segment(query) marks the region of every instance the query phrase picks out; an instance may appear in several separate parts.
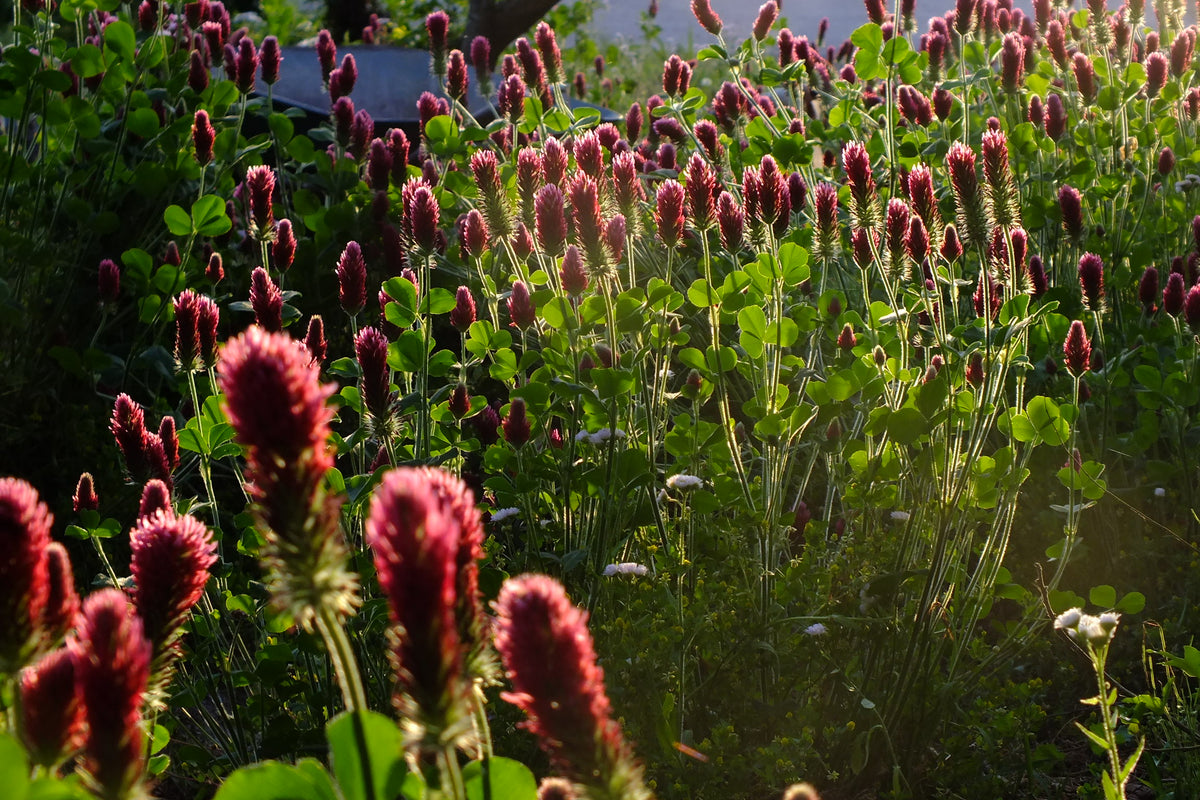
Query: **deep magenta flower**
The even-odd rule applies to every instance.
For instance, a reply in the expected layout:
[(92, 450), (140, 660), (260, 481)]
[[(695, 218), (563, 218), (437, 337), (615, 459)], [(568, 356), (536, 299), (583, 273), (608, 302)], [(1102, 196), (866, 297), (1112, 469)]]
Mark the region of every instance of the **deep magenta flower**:
[(410, 203), (407, 207), (408, 223), (411, 227), (413, 243), (418, 250), (425, 254), (431, 254), (437, 250), (437, 238), (440, 210), (436, 199), (428, 186), (418, 186), (412, 194)]
[(850, 190), (851, 198), (851, 219), (855, 228), (874, 228), (881, 222), (876, 185), (872, 174), (869, 154), (866, 149), (859, 141), (847, 142), (842, 151), (842, 163)]
[(500, 165), (495, 153), (486, 149), (478, 149), (471, 155), (470, 167), (482, 204), (482, 209), (490, 234), (499, 239), (507, 238), (513, 231), (510, 204), (500, 172)]
[(1159, 274), (1157, 268), (1149, 265), (1144, 271), (1138, 285), (1138, 296), (1144, 310), (1148, 315), (1156, 310), (1159, 297)]
[(580, 246), (591, 272), (604, 271), (606, 264), (606, 255), (603, 243), (603, 219), (598, 184), (594, 179), (584, 173), (577, 173), (570, 184), (569, 195), (573, 217), (576, 241)]
[(586, 290), (589, 282), (589, 277), (578, 248), (571, 244), (566, 250), (560, 270), (560, 280), (564, 291), (573, 297), (578, 297)]
[(1193, 333), (1200, 334), (1200, 284), (1191, 286), (1185, 298), (1183, 313), (1186, 320)]
[(104, 589), (94, 593), (84, 602), (75, 637), (68, 643), (74, 664), (76, 691), (83, 708), (87, 731), (83, 747), (81, 766), (88, 782), (102, 800), (123, 800), (138, 796), (145, 763), (145, 734), (142, 727), (141, 708), (149, 680), (152, 650), (143, 633), (142, 623), (123, 593), (116, 589)]
[(706, 230), (716, 221), (715, 212), (716, 199), (719, 191), (718, 177), (710, 164), (698, 153), (693, 153), (686, 166), (686, 190), (688, 214), (692, 224), (698, 230)]
[(700, 24), (706, 31), (715, 36), (719, 36), (723, 28), (723, 23), (720, 17), (712, 8), (710, 0), (691, 0), (691, 8), (694, 15)]
[(432, 73), (439, 78), (446, 76), (446, 60), (448, 48), (448, 38), (450, 19), (448, 14), (442, 10), (437, 10), (427, 16), (425, 22), (430, 53), (432, 58)]
[(80, 607), (80, 601), (76, 592), (73, 571), (69, 556), (64, 546), (57, 542), (50, 542), (45, 552), (48, 586), (46, 604), (42, 614), (41, 625), (44, 644), (54, 644), (61, 640), (75, 624), (75, 619)]
[(535, 32), (535, 41), (546, 72), (546, 78), (551, 85), (565, 81), (561, 52), (556, 40), (553, 28), (544, 21), (540, 21), (537, 26)]
[(1172, 271), (1168, 277), (1167, 283), (1163, 291), (1162, 301), (1163, 309), (1173, 316), (1178, 316), (1184, 309), (1187, 291), (1183, 275), (1178, 272)]
[(960, 142), (954, 142), (945, 158), (955, 199), (957, 227), (958, 233), (964, 236), (967, 245), (984, 246), (988, 241), (988, 229), (987, 218), (976, 170), (976, 155), (970, 147)]
[(327, 343), (324, 336), (323, 320), (318, 314), (310, 319), (304, 340), (304, 344), (310, 355), (310, 362), (319, 368), (325, 358), (327, 350)]
[(531, 423), (528, 416), (525, 401), (521, 398), (513, 398), (510, 403), (509, 414), (504, 417), (502, 425), (505, 440), (516, 448), (520, 448), (531, 439), (532, 431)]
[(138, 519), (149, 517), (160, 511), (173, 512), (170, 490), (166, 483), (156, 478), (146, 481), (139, 502)]
[(149, 466), (145, 449), (145, 442), (148, 432), (145, 426), (144, 411), (129, 395), (122, 393), (116, 399), (110, 425), (110, 429), (122, 454), (128, 472), (135, 480), (146, 474)]
[(1104, 265), (1100, 256), (1090, 253), (1085, 253), (1080, 259), (1078, 265), (1078, 276), (1080, 283), (1084, 302), (1087, 309), (1097, 313), (1103, 311), (1105, 294), (1104, 283)]
[(451, 324), (461, 333), (465, 333), (476, 320), (476, 304), (468, 286), (459, 286), (456, 293), (456, 304), (450, 313)]
[(372, 550), (378, 578), (389, 605), (393, 625), (392, 658), (397, 679), (396, 706), (408, 726), (411, 739), (429, 747), (454, 742), (469, 732), (470, 722), (466, 710), (470, 685), (466, 677), (467, 648), (456, 619), (458, 585), (456, 575), (463, 523), (441, 497), (423, 469), (399, 468), (387, 472), (373, 496), (366, 524), (366, 539)]
[(766, 38), (775, 22), (778, 17), (779, 7), (774, 0), (767, 0), (760, 8), (752, 29), (752, 34), (757, 41), (761, 42)]
[(1145, 64), (1146, 76), (1145, 90), (1148, 97), (1155, 98), (1166, 82), (1169, 65), (1166, 57), (1160, 52), (1152, 52), (1146, 57)]
[(198, 295), (190, 290), (185, 290), (173, 301), (176, 327), (175, 350), (176, 361), (185, 373), (195, 370), (197, 360), (200, 354), (199, 329), (199, 316)]
[(1071, 323), (1068, 334), (1064, 343), (1064, 351), (1065, 363), (1069, 372), (1077, 378), (1089, 370), (1090, 362), (1091, 346), (1082, 321), (1076, 320)]
[(339, 289), (339, 301), (343, 309), (353, 317), (366, 305), (366, 265), (361, 248), (357, 242), (349, 241), (343, 251), (336, 266)]
[(332, 36), (328, 30), (322, 29), (318, 34), (316, 50), (324, 82), (328, 83), (331, 73), (335, 67), (337, 56), (337, 48)]
[(207, 526), (190, 516), (177, 516), (169, 510), (158, 510), (151, 514), (142, 516), (130, 534), (132, 558), (130, 567), (135, 586), (131, 597), (143, 625), (143, 632), (153, 651), (155, 677), (166, 679), (165, 673), (179, 653), (174, 646), (184, 622), (202, 595), (216, 557), (216, 544)]
[(829, 183), (823, 182), (814, 189), (814, 208), (816, 216), (814, 244), (817, 258), (826, 263), (836, 257), (841, 245), (841, 234), (838, 219), (838, 203), (837, 188)]
[(32, 486), (24, 481), (13, 478), (0, 478), (0, 613), (4, 622), (0, 629), (0, 675), (14, 675), (35, 653), (39, 645), (39, 629), (49, 598), (49, 577), (45, 552), (50, 543), (50, 529), (53, 517)]
[(682, 238), (685, 221), (684, 211), (685, 197), (685, 190), (678, 182), (668, 179), (659, 186), (656, 195), (655, 219), (659, 239), (669, 248), (675, 248)]
[(98, 295), (102, 304), (114, 303), (118, 299), (120, 291), (120, 269), (111, 259), (105, 259), (100, 262), (98, 270)]
[(217, 379), (225, 398), (225, 410), (240, 443), (246, 447), (247, 478), (256, 521), (268, 540), (264, 555), (277, 605), (293, 614), (301, 625), (311, 626), (319, 609), (331, 609), (339, 615), (347, 615), (356, 603), (357, 579), (345, 566), (345, 544), (338, 522), (341, 497), (326, 492), (323, 476), (334, 463), (327, 443), (333, 411), (325, 402), (335, 387), (319, 383), (319, 366), (309, 348), (282, 334), (272, 334), (253, 326), (223, 348)]
[(536, 318), (535, 308), (527, 287), (524, 282), (519, 280), (513, 283), (510, 296), (507, 301), (507, 305), (513, 325), (524, 331), (535, 324)]
[(94, 511), (99, 509), (99, 500), (94, 487), (94, 480), (91, 474), (86, 472), (81, 474), (73, 498), (73, 510), (77, 513), (83, 511)]
[(269, 35), (263, 40), (259, 55), (262, 81), (270, 86), (278, 82), (281, 63), (283, 59), (278, 39), (274, 35)]
[(255, 90), (255, 80), (259, 59), (252, 38), (244, 35), (238, 42), (238, 47), (235, 60), (235, 73), (234, 80), (239, 91), (243, 94), (249, 94)]
[(377, 430), (386, 423), (390, 415), (390, 373), (387, 361), (388, 340), (386, 336), (376, 328), (368, 326), (360, 330), (354, 340), (355, 354), (359, 365), (361, 377), (360, 384), (361, 396)]
[(584, 786), (603, 787), (604, 796), (632, 800), (649, 796), (642, 783), (641, 770), (614, 719), (587, 624), (587, 613), (572, 604), (560, 583), (544, 575), (524, 575), (506, 580), (495, 603), (495, 643), (513, 691), (502, 694), (502, 698), (520, 708), (528, 717), (522, 725), (537, 736), (556, 772)]
[(721, 241), (723, 250), (733, 253), (742, 247), (745, 218), (742, 208), (728, 191), (722, 191), (717, 201), (717, 215)]
[(48, 653), (35, 664), (22, 672), (18, 688), (20, 714), (18, 721), (20, 737), (33, 763), (51, 769), (75, 752), (83, 744), (84, 732), (83, 710), (76, 692), (75, 663), (69, 649), (63, 648)]
[(262, 267), (256, 267), (251, 274), (250, 303), (254, 311), (257, 324), (262, 328), (270, 332), (278, 332), (282, 330), (282, 313), (283, 301), (282, 292)]
[(641, 105), (635, 102), (631, 106), (627, 112), (625, 118), (625, 125), (626, 139), (631, 143), (636, 144), (640, 138), (644, 120)]
[(470, 59), (482, 88), (482, 94), (490, 94), (491, 84), (490, 80), (492, 68), (490, 41), (484, 36), (475, 36), (470, 45)]
[(465, 101), (469, 86), (469, 75), (465, 56), (461, 50), (455, 49), (449, 52), (447, 63), (446, 86), (447, 94), (453, 99), (461, 103)]
[(559, 187), (554, 184), (546, 184), (537, 191), (534, 200), (535, 228), (539, 245), (546, 255), (555, 257), (562, 253), (568, 234), (564, 197)]
[(272, 198), (275, 188), (275, 173), (268, 165), (250, 166), (246, 176), (246, 186), (252, 224), (252, 232), (259, 240), (270, 240), (274, 225), (273, 219)]

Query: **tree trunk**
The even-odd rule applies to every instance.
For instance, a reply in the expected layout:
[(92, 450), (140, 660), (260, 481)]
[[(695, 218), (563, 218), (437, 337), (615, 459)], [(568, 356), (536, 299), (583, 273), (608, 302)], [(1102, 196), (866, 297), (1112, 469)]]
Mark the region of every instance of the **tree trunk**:
[(470, 43), (478, 36), (483, 35), (489, 40), (493, 67), (503, 51), (513, 41), (538, 21), (556, 4), (559, 0), (470, 0), (462, 50), (469, 53)]

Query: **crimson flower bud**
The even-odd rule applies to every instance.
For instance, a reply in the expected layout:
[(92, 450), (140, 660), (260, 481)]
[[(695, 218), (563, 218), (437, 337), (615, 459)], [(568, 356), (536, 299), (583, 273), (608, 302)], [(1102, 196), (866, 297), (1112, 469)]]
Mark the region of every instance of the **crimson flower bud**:
[(463, 219), (460, 234), (464, 256), (476, 259), (482, 257), (487, 247), (489, 238), (487, 226), (482, 214), (476, 209), (471, 209)]
[(83, 744), (84, 732), (83, 710), (76, 692), (75, 662), (67, 647), (49, 653), (35, 664), (21, 673), (18, 687), (20, 716), (17, 721), (21, 739), (33, 763), (46, 768), (54, 768), (61, 761), (76, 751)]
[(136, 794), (143, 775), (145, 734), (142, 728), (141, 708), (149, 680), (152, 650), (144, 635), (141, 622), (123, 593), (117, 589), (104, 589), (90, 595), (83, 604), (75, 637), (69, 643), (75, 670), (76, 693), (83, 707), (86, 729), (81, 765), (102, 798), (125, 798)]
[(1025, 49), (1019, 34), (1009, 33), (1004, 37), (1001, 51), (1002, 83), (1005, 91), (1010, 94), (1014, 94), (1019, 90), (1023, 75)]
[(1069, 331), (1064, 344), (1064, 351), (1065, 363), (1069, 372), (1077, 378), (1089, 370), (1090, 364), (1091, 345), (1082, 322), (1076, 319), (1071, 323)]
[(1068, 120), (1066, 111), (1060, 96), (1056, 94), (1049, 94), (1046, 101), (1045, 131), (1052, 140), (1056, 141), (1062, 137), (1066, 130)]
[(355, 354), (359, 365), (361, 378), (360, 383), (361, 396), (377, 427), (383, 425), (389, 416), (390, 406), (390, 376), (387, 361), (388, 342), (386, 336), (376, 328), (368, 326), (359, 331), (354, 340)]
[(198, 94), (202, 93), (208, 87), (210, 79), (209, 71), (205, 65), (202, 54), (196, 50), (192, 50), (189, 57), (188, 85), (192, 90)]
[(817, 186), (814, 192), (814, 207), (816, 214), (815, 250), (819, 259), (826, 262), (834, 258), (840, 248), (841, 236), (838, 221), (838, 205), (837, 188), (831, 184), (823, 182)]
[(234, 81), (239, 91), (243, 94), (249, 94), (255, 90), (255, 78), (258, 67), (258, 57), (253, 42), (249, 36), (244, 36), (238, 41), (238, 45), (234, 65)]
[(575, 245), (569, 245), (566, 250), (560, 270), (560, 278), (563, 290), (573, 297), (578, 297), (586, 290), (589, 282), (588, 274), (579, 251)]
[[(677, 170), (676, 153), (675, 146), (669, 142), (663, 142), (659, 148), (658, 157), (658, 168), (664, 170), (673, 171)], [(657, 132), (658, 128), (652, 125), (652, 131)]]
[(1148, 98), (1155, 98), (1166, 82), (1169, 64), (1167, 58), (1160, 52), (1151, 52), (1145, 60), (1146, 77), (1145, 90)]
[(175, 421), (172, 416), (166, 415), (160, 421), (158, 435), (162, 442), (169, 469), (173, 471), (179, 465), (179, 445)]
[[(518, 707), (528, 716), (523, 725), (538, 737), (556, 772), (588, 787), (612, 787), (613, 796), (634, 797), (644, 795), (641, 772), (612, 715), (587, 623), (587, 613), (572, 605), (560, 583), (543, 575), (525, 575), (506, 581), (496, 602), (495, 643), (514, 691), (501, 696)], [(703, 1), (693, 0), (693, 7)]]
[(1194, 122), (1200, 120), (1200, 88), (1194, 87), (1190, 89), (1185, 97), (1185, 105), (1187, 114), (1189, 119)]
[(1031, 293), (1034, 298), (1041, 297), (1047, 291), (1048, 285), (1046, 272), (1041, 258), (1037, 256), (1032, 256), (1028, 262), (1027, 273), (1028, 279), (1030, 283)]
[(686, 192), (688, 204), (688, 213), (694, 226), (700, 230), (707, 229), (715, 220), (715, 197), (718, 186), (718, 178), (711, 166), (699, 153), (693, 153), (686, 168)]
[(276, 226), (276, 235), (271, 247), (272, 255), (276, 268), (282, 273), (287, 271), (293, 262), (297, 244), (293, 232), (293, 227), (290, 219), (281, 219)]
[(523, 281), (515, 281), (512, 287), (510, 297), (506, 302), (513, 325), (524, 331), (535, 324), (536, 318), (535, 308), (526, 285)]
[(436, 250), (436, 236), (438, 229), (440, 210), (437, 202), (431, 190), (426, 186), (418, 186), (412, 195), (412, 199), (407, 209), (412, 232), (413, 241), (417, 249), (427, 254), (432, 253)]
[(513, 235), (512, 240), (513, 249), (515, 254), (519, 260), (523, 261), (527, 260), (534, 251), (535, 245), (532, 234), (523, 222), (517, 224), (517, 228)]
[(635, 143), (640, 139), (643, 122), (643, 115), (641, 105), (635, 102), (631, 106), (626, 114), (625, 123), (626, 138), (630, 143)]
[(449, 409), (451, 413), (457, 420), (461, 420), (470, 411), (471, 403), (471, 399), (467, 387), (462, 384), (458, 384), (452, 392), (448, 404)]
[(955, 99), (953, 95), (946, 89), (939, 85), (934, 91), (932, 99), (934, 111), (939, 120), (944, 122), (949, 118), (952, 112)]
[(1189, 326), (1194, 333), (1200, 334), (1200, 285), (1194, 285), (1189, 289), (1184, 302), (1184, 316)]
[(1063, 228), (1071, 239), (1077, 241), (1082, 237), (1083, 229), (1083, 220), (1082, 199), (1079, 191), (1068, 185), (1064, 185), (1059, 189), (1058, 198)]
[(769, 0), (760, 7), (752, 31), (754, 38), (761, 43), (769, 33), (778, 16), (779, 10), (775, 0)]
[(1184, 73), (1191, 65), (1195, 45), (1194, 33), (1190, 30), (1182, 30), (1173, 41), (1170, 50), (1171, 56), (1170, 60), (1172, 74), (1176, 77), (1182, 77)]
[(960, 233), (965, 232), (968, 244), (981, 245), (987, 243), (987, 217), (983, 204), (975, 166), (976, 158), (974, 151), (962, 142), (955, 142), (951, 146), (946, 158), (955, 199), (957, 224)]
[(283, 59), (278, 39), (272, 35), (264, 38), (259, 55), (261, 64), (261, 75), (263, 82), (270, 86), (279, 81), (280, 66)]
[(878, 232), (865, 228), (855, 228), (851, 236), (852, 254), (856, 265), (863, 270), (869, 269), (875, 258), (872, 246), (878, 247), (879, 237)]
[(546, 77), (549, 83), (554, 84), (563, 82), (565, 78), (560, 50), (552, 27), (544, 21), (538, 23), (535, 32), (535, 41), (546, 71)]
[(606, 261), (602, 240), (603, 230), (603, 220), (600, 203), (598, 186), (595, 180), (583, 173), (577, 173), (570, 185), (569, 197), (572, 209), (576, 238), (588, 262), (589, 268), (595, 271), (603, 269)]
[(50, 543), (50, 533), (53, 517), (32, 486), (24, 481), (13, 478), (0, 478), (0, 544), (5, 555), (0, 561), (0, 606), (5, 622), (0, 628), (0, 673), (14, 675), (27, 663), (37, 649), (39, 627), (48, 604), (50, 589), (48, 567), (45, 552)]
[(282, 331), (282, 309), (283, 303), (282, 292), (269, 276), (266, 270), (261, 267), (256, 267), (251, 276), (250, 302), (256, 316), (256, 323), (265, 330), (272, 332)]
[(275, 173), (268, 165), (249, 167), (246, 177), (247, 192), (254, 235), (261, 240), (270, 240), (273, 224), (272, 198), (275, 188)]
[(662, 78), (663, 91), (669, 97), (675, 97), (686, 92), (688, 83), (690, 83), (690, 67), (676, 54), (672, 54), (664, 63)]
[(1072, 69), (1077, 87), (1085, 104), (1089, 105), (1095, 100), (1096, 94), (1095, 72), (1091, 60), (1086, 54), (1077, 53), (1073, 56)]
[(499, 89), (497, 100), (497, 107), (501, 116), (507, 118), (510, 124), (517, 125), (524, 114), (524, 105), (526, 93), (526, 83), (517, 75), (511, 75), (502, 82)]
[(446, 72), (446, 59), (448, 47), (449, 15), (444, 11), (438, 10), (429, 14), (426, 18), (425, 23), (432, 62), (432, 71), (434, 75), (440, 78), (444, 77)]
[(1173, 316), (1177, 316), (1183, 311), (1187, 292), (1183, 275), (1173, 271), (1168, 277), (1167, 284), (1163, 291), (1162, 301), (1163, 309)]
[(447, 64), (446, 89), (448, 95), (461, 103), (465, 101), (469, 85), (469, 76), (465, 57), (461, 50), (455, 49), (449, 53)]
[(723, 22), (717, 13), (712, 9), (710, 0), (691, 0), (691, 8), (693, 13), (697, 20), (704, 29), (712, 35), (719, 36), (723, 28)]
[(321, 69), (323, 81), (328, 82), (332, 71), (335, 67), (337, 50), (332, 36), (328, 30), (322, 29), (318, 35), (316, 49)]
[(492, 70), (490, 41), (484, 36), (475, 36), (470, 45), (470, 58), (478, 79), (483, 86), (490, 88), (490, 75)]
[(659, 187), (656, 194), (656, 202), (655, 217), (659, 239), (669, 248), (676, 247), (683, 236), (685, 191), (679, 183), (673, 180), (666, 180)]
[(304, 342), (310, 356), (310, 364), (319, 365), (324, 361), (327, 350), (327, 344), (324, 336), (323, 321), (320, 315), (311, 317), (307, 330)]
[(98, 293), (101, 303), (113, 303), (118, 299), (120, 290), (120, 269), (111, 259), (105, 259), (100, 262), (98, 270)]
[(627, 233), (626, 218), (620, 214), (614, 214), (605, 225), (603, 234), (606, 248), (610, 259), (615, 263), (619, 263), (623, 254)]
[(976, 289), (972, 297), (974, 308), (977, 316), (982, 317), (987, 313), (990, 319), (995, 319), (1003, 302), (1003, 296), (1002, 289), (987, 269), (981, 269), (978, 280)]
[(924, 223), (918, 215), (913, 215), (909, 221), (905, 244), (908, 255), (918, 267), (923, 264), (928, 255), (930, 244), (928, 231)]
[(543, 147), (542, 154), (542, 172), (545, 183), (555, 185), (562, 189), (565, 181), (569, 160), (568, 153), (559, 140), (553, 137), (549, 137)]
[(130, 569), (136, 585), (131, 597), (142, 623), (144, 634), (152, 649), (156, 677), (162, 678), (179, 652), (173, 646), (191, 610), (203, 595), (211, 568), (216, 562), (216, 544), (207, 526), (190, 516), (177, 516), (168, 509), (141, 515), (130, 535), (132, 555)]
[(543, 186), (538, 192), (534, 204), (538, 241), (546, 255), (556, 256), (560, 253), (567, 236), (567, 219), (564, 209), (562, 192), (553, 183)]
[(871, 170), (870, 157), (865, 148), (860, 142), (852, 141), (844, 146), (842, 152), (842, 162), (852, 197), (851, 218), (855, 227), (863, 228), (872, 227), (879, 222), (875, 182)]
[(954, 224), (948, 224), (945, 228), (943, 236), (943, 242), (939, 252), (945, 260), (952, 262), (957, 260), (963, 253), (963, 245), (958, 235), (957, 230)]
[(476, 319), (476, 308), (474, 300), (469, 288), (461, 285), (456, 291), (456, 304), (450, 313), (450, 323), (464, 335)]
[(717, 207), (717, 217), (723, 249), (732, 253), (741, 248), (745, 218), (741, 207), (729, 192), (723, 191), (718, 198)]
[(583, 172), (594, 180), (600, 180), (604, 167), (603, 154), (598, 137), (594, 131), (586, 131), (577, 138), (574, 145), (574, 151), (577, 167)]
[(971, 356), (967, 367), (964, 376), (967, 383), (976, 388), (982, 385), (984, 378), (982, 355), (978, 352), (974, 352)]
[(840, 349), (845, 350), (850, 350), (857, 345), (857, 340), (852, 326), (848, 322), (844, 326), (837, 339), (837, 344)]
[(1154, 266), (1148, 266), (1144, 271), (1138, 285), (1138, 296), (1145, 312), (1149, 314), (1154, 312), (1159, 296), (1159, 272)]
[(122, 454), (129, 475), (135, 479), (140, 479), (146, 474), (148, 466), (144, 448), (144, 442), (148, 434), (145, 426), (144, 411), (129, 395), (122, 393), (116, 399), (110, 423), (110, 429)]
[(1175, 165), (1176, 160), (1173, 151), (1170, 147), (1163, 147), (1160, 152), (1157, 162), (1157, 170), (1160, 176), (1165, 177), (1171, 173)]
[(1098, 313), (1102, 310), (1105, 294), (1103, 276), (1103, 262), (1100, 256), (1090, 253), (1086, 253), (1079, 259), (1078, 274), (1085, 305), (1089, 310)]
[(357, 242), (347, 243), (337, 264), (338, 298), (343, 310), (351, 316), (358, 314), (367, 303), (367, 263)]
[(505, 441), (517, 448), (521, 447), (531, 439), (531, 423), (527, 415), (525, 400), (521, 398), (513, 398), (510, 402), (509, 413), (504, 419), (502, 425)]
[(192, 133), (196, 161), (203, 167), (212, 161), (215, 138), (215, 132), (210, 122), (208, 113), (202, 109), (195, 111)]
[(99, 499), (95, 491), (93, 475), (85, 472), (80, 475), (73, 498), (73, 508), (76, 513), (83, 511), (94, 511), (99, 509)]

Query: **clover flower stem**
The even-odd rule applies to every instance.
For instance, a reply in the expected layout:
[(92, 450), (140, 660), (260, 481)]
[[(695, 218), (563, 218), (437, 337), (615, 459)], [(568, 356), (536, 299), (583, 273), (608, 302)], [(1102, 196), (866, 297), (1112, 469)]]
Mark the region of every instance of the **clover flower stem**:
[(471, 698), (471, 714), (476, 736), (479, 746), (478, 755), (480, 760), (490, 759), (493, 755), (493, 748), (490, 730), (490, 725), (487, 718), (486, 698), (482, 682), (478, 679), (473, 683)]
[[(200, 455), (200, 472), (205, 493), (205, 498), (213, 528), (220, 529), (219, 508), (216, 503), (211, 474), (210, 453), (202, 451)], [(195, 377), (195, 372), (189, 368), (186, 372), (192, 405), (195, 412), (198, 426), (202, 417), (202, 412)], [(221, 537), (217, 537), (218, 555), (220, 563), (224, 562)]]
[(967, 108), (967, 97), (970, 85), (967, 80), (967, 70), (965, 54), (965, 47), (967, 38), (965, 34), (958, 33), (958, 60), (960, 84), (963, 88), (963, 96), (962, 100), (963, 112), (961, 117), (963, 130), (961, 141), (970, 142), (970, 114)]
[(452, 745), (448, 745), (438, 752), (438, 759), (439, 769), (443, 783), (442, 795), (450, 800), (465, 800), (466, 796), (465, 784), (455, 749)]
[(1112, 723), (1113, 718), (1112, 707), (1110, 703), (1106, 675), (1106, 662), (1109, 646), (1108, 642), (1096, 649), (1089, 640), (1086, 646), (1093, 665), (1098, 687), (1098, 705), (1101, 715), (1107, 754), (1111, 770), (1111, 777), (1120, 797), (1124, 798), (1124, 782), (1121, 777), (1121, 764), (1115, 729)]
[[(422, 345), (423, 351), (419, 386), (421, 401), (421, 407), (418, 419), (419, 431), (418, 441), (420, 458), (428, 458), (431, 445), (431, 428), (432, 422), (429, 403), (429, 384), (430, 346), (432, 339), (432, 314), (427, 312), (419, 317), (422, 334)], [(427, 254), (420, 261), (420, 287), (428, 293), (430, 285), (431, 255)], [(418, 299), (418, 309), (422, 305)]]
[(355, 654), (347, 633), (333, 608), (326, 605), (317, 610), (317, 626), (331, 658), (336, 678), (341, 689), (346, 710), (351, 714), (362, 771), (363, 783), (367, 793), (367, 800), (376, 800), (375, 787), (370, 760), (368, 754), (366, 735), (360, 712), (365, 712), (368, 708), (365, 692)]
[(744, 499), (750, 509), (755, 509), (756, 505), (751, 493), (740, 449), (737, 442), (729, 405), (728, 394), (723, 372), (720, 368), (720, 320), (718, 308), (714, 303), (713, 290), (712, 255), (707, 228), (699, 231), (702, 245), (704, 274), (706, 286), (712, 346), (717, 363), (716, 385), (718, 394), (717, 401), (726, 442), (737, 474)]

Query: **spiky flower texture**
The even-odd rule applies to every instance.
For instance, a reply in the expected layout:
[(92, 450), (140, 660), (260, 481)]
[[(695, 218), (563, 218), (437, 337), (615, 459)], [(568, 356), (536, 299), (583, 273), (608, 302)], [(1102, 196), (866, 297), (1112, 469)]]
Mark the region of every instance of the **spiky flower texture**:
[(639, 800), (650, 797), (642, 781), (642, 772), (612, 715), (587, 623), (587, 613), (572, 604), (561, 584), (548, 576), (527, 574), (505, 581), (496, 603), (495, 643), (514, 691), (501, 695), (528, 715), (522, 726), (535, 733), (557, 772), (586, 788), (586, 797), (616, 800)]
[(225, 397), (225, 409), (241, 443), (246, 446), (247, 476), (256, 523), (268, 540), (264, 555), (276, 606), (292, 614), (298, 623), (310, 629), (321, 609), (330, 609), (341, 616), (348, 616), (357, 604), (357, 577), (346, 567), (346, 546), (338, 524), (342, 498), (326, 490), (323, 477), (334, 462), (327, 443), (333, 411), (325, 402), (335, 387), (319, 383), (319, 368), (308, 349), (284, 334), (272, 334), (253, 326), (224, 347), (218, 369), (218, 382)]

